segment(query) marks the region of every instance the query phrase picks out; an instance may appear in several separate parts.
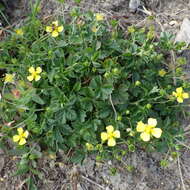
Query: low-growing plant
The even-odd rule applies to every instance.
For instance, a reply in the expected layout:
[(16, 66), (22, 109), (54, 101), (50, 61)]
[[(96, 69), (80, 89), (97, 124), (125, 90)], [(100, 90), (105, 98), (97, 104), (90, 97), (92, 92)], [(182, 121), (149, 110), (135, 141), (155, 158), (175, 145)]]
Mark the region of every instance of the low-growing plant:
[(183, 130), (179, 119), (185, 112), (182, 102), (189, 97), (189, 84), (185, 79), (185, 73), (181, 70), (185, 62), (181, 57), (175, 64), (171, 62), (170, 52), (178, 53), (184, 47), (182, 43), (175, 43), (171, 41), (171, 36), (166, 33), (161, 34), (160, 39), (156, 39), (154, 28), (147, 29), (130, 26), (127, 31), (121, 30), (117, 21), (108, 19), (103, 14), (90, 12), (82, 14), (76, 8), (71, 12), (69, 21), (64, 20), (63, 17), (52, 18), (46, 22), (39, 19), (32, 14), (21, 28), (14, 29), (6, 39), (0, 42), (0, 68), (5, 71), (0, 81), (1, 91), (0, 110), (1, 134), (0, 139), (2, 147), (7, 147), (7, 151), (22, 156), (18, 169), (21, 173), (29, 171), (37, 175), (35, 160), (41, 157), (43, 151), (56, 152), (61, 149), (66, 152), (72, 150), (70, 161), (81, 162), (89, 151), (98, 152), (97, 159), (113, 154), (122, 154), (124, 146), (128, 152), (134, 152), (137, 146), (150, 150), (165, 151), (169, 148), (175, 148), (175, 139), (183, 139)]

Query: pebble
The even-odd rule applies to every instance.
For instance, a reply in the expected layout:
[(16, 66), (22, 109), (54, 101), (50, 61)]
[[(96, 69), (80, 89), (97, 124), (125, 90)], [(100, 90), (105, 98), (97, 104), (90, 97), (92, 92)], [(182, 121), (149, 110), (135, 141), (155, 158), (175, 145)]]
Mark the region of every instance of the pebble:
[(177, 34), (176, 39), (175, 37), (175, 42), (187, 42), (185, 43), (190, 44), (190, 20), (188, 18), (184, 18), (184, 19), (181, 25), (180, 30)]
[(130, 0), (129, 4), (129, 8), (130, 12), (134, 13), (134, 11), (135, 13), (140, 5), (140, 0)]

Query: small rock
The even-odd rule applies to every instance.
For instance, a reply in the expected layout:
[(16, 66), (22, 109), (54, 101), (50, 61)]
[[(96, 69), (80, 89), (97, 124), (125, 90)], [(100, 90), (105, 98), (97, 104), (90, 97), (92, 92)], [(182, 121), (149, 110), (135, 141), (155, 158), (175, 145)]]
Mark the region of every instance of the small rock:
[(169, 25), (172, 26), (177, 26), (178, 24), (178, 22), (174, 20), (173, 20), (169, 22)]
[(110, 176), (110, 181), (113, 187), (117, 188), (120, 184), (121, 182), (121, 176), (118, 172), (116, 175), (112, 176)]
[(4, 156), (1, 156), (5, 153), (4, 152), (1, 148), (0, 150), (0, 154), (2, 154), (0, 157), (0, 173), (3, 168), (5, 163), (5, 159)]
[(135, 13), (140, 5), (140, 0), (130, 0), (129, 4), (129, 8), (130, 12), (134, 13), (134, 11)]
[(188, 45), (190, 42), (190, 22), (188, 18), (184, 18), (184, 19), (179, 32), (178, 33), (176, 37), (175, 42), (186, 42)]
[(83, 190), (83, 189), (79, 183), (77, 185), (77, 190)]

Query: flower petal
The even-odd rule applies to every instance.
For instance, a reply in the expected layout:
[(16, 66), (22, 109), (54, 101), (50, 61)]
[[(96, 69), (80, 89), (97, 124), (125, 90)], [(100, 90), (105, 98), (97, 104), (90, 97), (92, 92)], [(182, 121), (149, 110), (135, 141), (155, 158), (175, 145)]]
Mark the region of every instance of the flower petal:
[(36, 69), (36, 73), (38, 73), (38, 74), (42, 72), (42, 71), (41, 67), (37, 67)]
[(180, 103), (183, 103), (183, 98), (181, 97), (177, 97), (177, 101)]
[(19, 135), (22, 135), (23, 133), (24, 132), (22, 127), (21, 127), (17, 129)]
[(102, 141), (106, 141), (108, 138), (108, 134), (106, 132), (102, 132), (101, 135), (101, 139)]
[(51, 33), (52, 37), (57, 37), (59, 35), (57, 31), (54, 31)]
[(137, 123), (137, 127), (136, 128), (137, 132), (144, 132), (145, 128), (145, 124), (141, 121)]
[(51, 33), (53, 29), (52, 28), (51, 26), (46, 26), (46, 32), (47, 32)]
[(110, 138), (109, 140), (108, 138), (108, 146), (111, 146), (112, 147), (116, 145), (116, 142), (114, 138)]
[(28, 71), (30, 72), (28, 73), (34, 73), (35, 72), (35, 68), (34, 67), (30, 67)]
[(14, 81), (14, 74), (6, 74), (4, 80), (6, 83), (10, 82), (8, 83), (13, 83)]
[(113, 133), (113, 136), (116, 138), (120, 138), (120, 131), (119, 130), (115, 130)]
[(35, 78), (33, 77), (35, 76), (31, 75), (26, 78), (30, 81), (31, 81)]
[(26, 139), (25, 138), (21, 138), (19, 142), (19, 145), (24, 145), (26, 143)]
[(149, 118), (148, 121), (148, 125), (155, 127), (157, 124), (157, 120), (153, 118)]
[(112, 133), (114, 130), (113, 126), (111, 125), (110, 125), (106, 127), (106, 129), (108, 133)]
[(18, 142), (20, 140), (20, 136), (18, 135), (14, 135), (13, 138), (13, 142)]
[(172, 94), (173, 96), (177, 97), (177, 93), (173, 91)]
[(189, 94), (187, 93), (183, 93), (182, 95), (184, 99), (185, 99), (189, 98)]
[(154, 137), (159, 138), (161, 137), (162, 131), (160, 128), (155, 128), (151, 130), (151, 133)]
[(148, 142), (150, 139), (150, 134), (145, 132), (141, 133), (140, 137), (143, 141)]
[(36, 75), (35, 77), (35, 81), (39, 81), (41, 77), (40, 75)]
[(30, 133), (26, 130), (23, 134), (23, 137), (27, 138), (29, 134)]
[(58, 32), (62, 32), (63, 30), (63, 26), (60, 26), (57, 28)]
[(104, 15), (100, 13), (97, 13), (96, 16), (96, 21), (100, 21), (104, 20)]
[(180, 87), (176, 89), (177, 94), (178, 93), (182, 93), (183, 92), (183, 88), (181, 87)]
[(91, 31), (95, 33), (99, 30), (98, 29), (95, 25), (93, 26), (92, 26), (91, 30), (93, 30)]
[(58, 26), (58, 21), (56, 21), (58, 20), (54, 21), (53, 20), (52, 25), (57, 26)]

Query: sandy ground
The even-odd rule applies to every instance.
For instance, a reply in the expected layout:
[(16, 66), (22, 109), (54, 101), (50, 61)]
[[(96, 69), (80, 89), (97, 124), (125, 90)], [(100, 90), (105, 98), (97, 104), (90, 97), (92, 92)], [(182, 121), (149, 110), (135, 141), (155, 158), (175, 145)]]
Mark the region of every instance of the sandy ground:
[[(64, 161), (64, 154), (60, 153), (59, 158), (55, 160), (52, 160), (45, 156), (39, 161), (38, 166), (42, 174), (42, 180), (36, 180), (35, 182), (40, 190), (110, 190), (190, 190), (190, 152), (188, 146), (190, 142), (190, 133), (186, 132), (187, 139), (181, 151), (179, 152), (180, 156), (173, 159), (170, 154), (152, 153), (147, 153), (142, 150), (139, 150), (134, 153), (129, 153), (120, 161), (113, 161), (109, 160), (104, 162), (97, 162), (94, 155), (89, 156), (84, 162), (82, 166), (78, 165), (69, 164)], [(175, 35), (179, 29), (181, 22), (185, 17), (190, 18), (190, 1), (180, 0), (167, 1), (161, 0), (149, 0), (142, 4), (147, 8), (145, 10), (142, 6), (137, 13), (130, 13), (128, 7), (128, 0), (83, 0), (80, 6), (81, 10), (85, 11), (90, 9), (96, 11), (105, 13), (109, 17), (113, 17), (119, 19), (121, 27), (125, 27), (133, 24), (139, 26), (147, 26), (151, 24), (155, 25), (159, 35), (161, 31), (167, 31), (171, 32)], [(0, 190), (13, 190), (28, 189), (24, 180), (27, 176), (22, 176), (12, 177), (12, 173), (15, 171), (17, 158), (13, 158), (10, 156), (5, 156), (0, 167)], [(41, 8), (42, 7), (41, 17), (44, 18), (49, 15), (66, 14), (75, 4), (69, 0), (65, 0), (65, 4), (60, 5), (56, 0), (42, 0)], [(24, 20), (28, 9), (27, 0), (22, 0), (24, 1), (16, 5), (16, 9), (12, 15), (12, 21), (13, 25), (20, 25)], [(153, 24), (146, 18), (150, 14), (155, 15), (156, 20)], [(167, 167), (160, 167), (160, 161), (164, 159), (168, 162)], [(186, 123), (187, 132), (189, 128)], [(175, 20), (174, 24), (170, 23)]]

